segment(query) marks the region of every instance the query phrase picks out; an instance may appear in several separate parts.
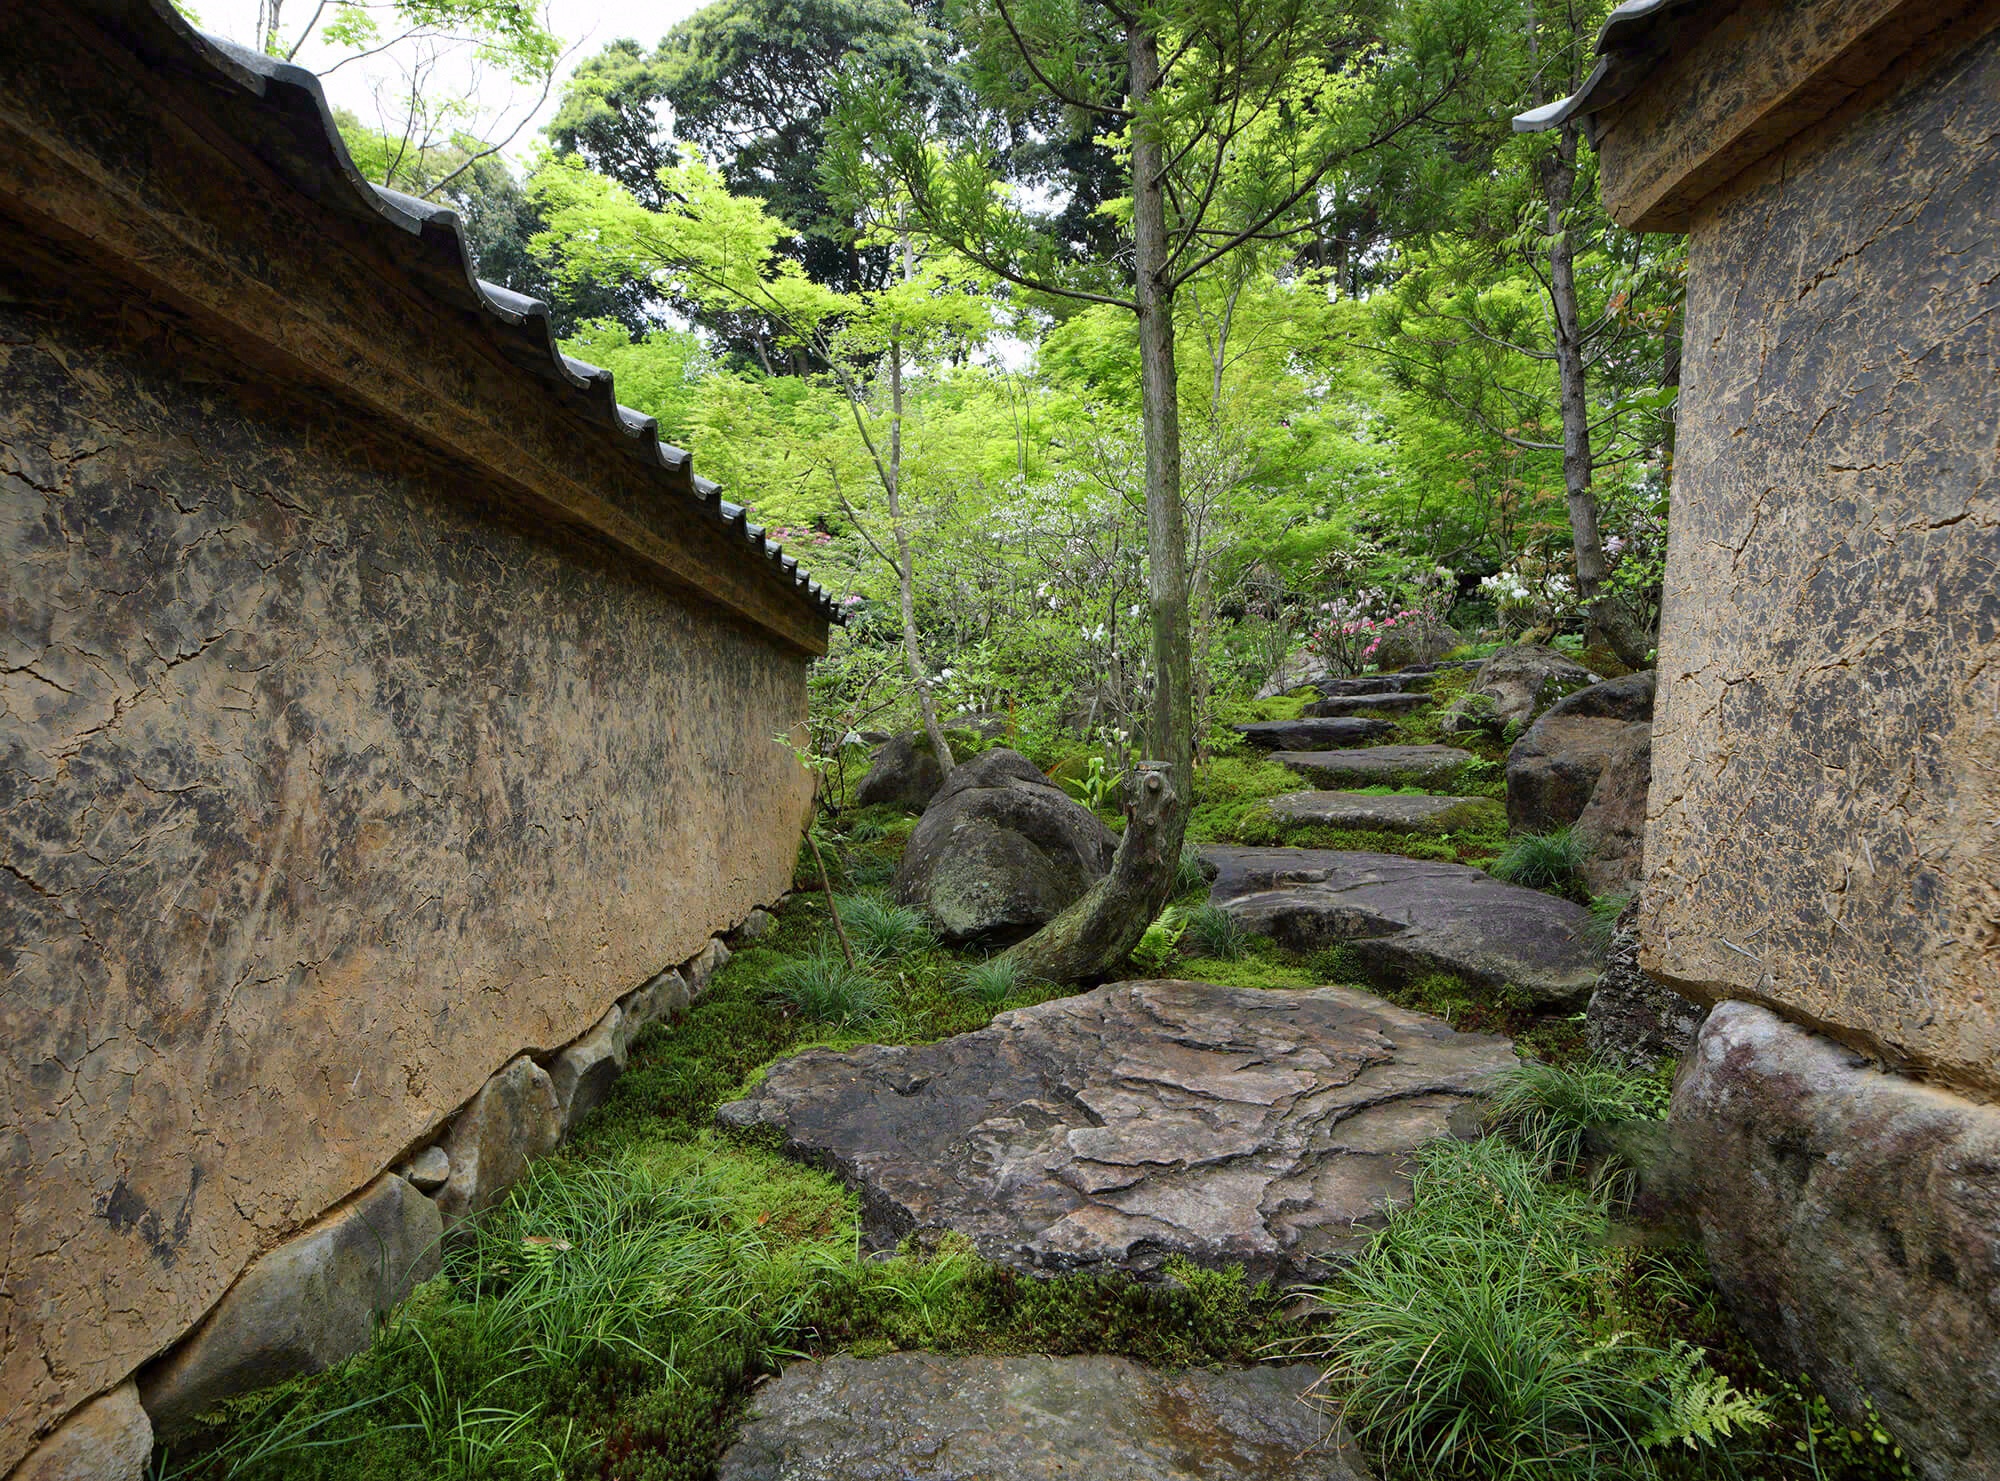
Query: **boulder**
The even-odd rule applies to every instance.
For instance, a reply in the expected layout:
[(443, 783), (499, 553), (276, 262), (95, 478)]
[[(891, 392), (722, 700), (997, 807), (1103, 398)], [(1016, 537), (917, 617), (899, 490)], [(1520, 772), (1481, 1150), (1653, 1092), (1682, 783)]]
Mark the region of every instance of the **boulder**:
[(1309, 751), (1359, 745), (1393, 731), (1392, 723), (1378, 719), (1346, 717), (1342, 718), (1303, 718), (1295, 720), (1259, 721), (1231, 727), (1252, 744), (1270, 750)]
[(138, 1391), (154, 1428), (170, 1438), (224, 1399), (300, 1374), (320, 1371), (368, 1346), (378, 1321), (419, 1283), (437, 1274), (443, 1222), (436, 1206), (399, 1176), (384, 1173), (347, 1204), (251, 1263), (201, 1324), (175, 1348), (140, 1371)]
[(1586, 1039), (1593, 1057), (1620, 1069), (1647, 1071), (1664, 1061), (1678, 1061), (1693, 1045), (1708, 1011), (1648, 977), (1638, 966), (1638, 939), (1631, 908), (1612, 936), (1604, 974), (1589, 1001), (1586, 1016)]
[(1526, 727), (1547, 708), (1576, 691), (1600, 681), (1598, 676), (1559, 652), (1539, 644), (1518, 644), (1503, 648), (1482, 663), (1466, 695), (1452, 705), (1440, 719), (1442, 730), (1489, 728), (1498, 731), (1510, 726)]
[(860, 1193), (864, 1243), (886, 1250), (914, 1231), (945, 1229), (963, 1234), (986, 1259), (1035, 1271), (1125, 1271), (1154, 1278), (1175, 1254), (1212, 1268), (1240, 1264), (1255, 1278), (1308, 1281), (1356, 1251), (1410, 1185), (1407, 1154), (1423, 1140), (1477, 1123), (1476, 1099), (1514, 1056), (1506, 1039), (1456, 1033), (1443, 1023), (1350, 989), (1256, 990), (1181, 981), (1135, 981), (1000, 1014), (986, 1028), (929, 1045), (809, 1051), (774, 1065), (749, 1097), (718, 1109), (724, 1126), (775, 1128), (789, 1153), (834, 1171)]
[(524, 1173), (531, 1160), (555, 1148), (563, 1131), (562, 1109), (551, 1077), (529, 1058), (522, 1055), (493, 1076), (455, 1120), (444, 1142), (451, 1168), (449, 1179), (437, 1197), (437, 1205), (448, 1226), (494, 1206)]
[(1464, 641), (1459, 633), (1444, 623), (1423, 619), (1410, 619), (1398, 623), (1384, 633), (1376, 643), (1371, 659), (1378, 668), (1387, 670), (1433, 664)]
[(2000, 1198), (2000, 1110), (1876, 1068), (1859, 1054), (1752, 1004), (1731, 1000), (1712, 1010), (1674, 1094), (1669, 1126), (1716, 1283), (1766, 1363), (1778, 1374), (1806, 1373), (1848, 1423), (1862, 1423), (1866, 1401), (1931, 1481), (1992, 1481), (2000, 1471)]
[(997, 748), (956, 767), (914, 830), (891, 885), (896, 901), (924, 908), (936, 923), (942, 938), (953, 945), (977, 941), (1000, 945), (1022, 938), (1059, 913), (1109, 870), (1117, 839), (1094, 815), (1049, 782), (1033, 764), (1011, 750)]
[(740, 925), (736, 927), (734, 934), (737, 939), (743, 941), (754, 941), (768, 934), (777, 927), (776, 917), (769, 911), (758, 907), (751, 910)]
[(1289, 751), (1275, 751), (1270, 759), (1290, 767), (1320, 788), (1337, 789), (1348, 786), (1395, 785), (1450, 785), (1463, 768), (1479, 758), (1467, 750), (1439, 745), (1382, 745), (1357, 749)]
[(1395, 832), (1412, 832), (1498, 821), (1499, 804), (1491, 799), (1429, 794), (1375, 794), (1340, 791), (1303, 791), (1270, 798), (1266, 809), (1279, 820), (1291, 824)]
[(567, 1135), (607, 1098), (626, 1061), (631, 1036), (624, 1029), (622, 1010), (615, 1003), (592, 1029), (557, 1054), (548, 1071), (556, 1096), (563, 1135)]
[(1434, 972), (1447, 972), (1495, 988), (1510, 984), (1546, 1007), (1580, 1007), (1600, 977), (1601, 954), (1588, 940), (1589, 913), (1581, 906), (1542, 892), (1506, 884), (1468, 866), (1366, 852), (1213, 846), (1201, 849), (1202, 859), (1216, 867), (1208, 902), (1226, 910), (1244, 928), (1302, 953), (1343, 944), (1362, 969), (1381, 982), (1401, 982)]
[(1306, 716), (1320, 718), (1358, 717), (1362, 718), (1396, 716), (1410, 713), (1432, 703), (1430, 695), (1402, 690), (1361, 694), (1335, 695), (1309, 703), (1303, 708)]
[(1518, 831), (1540, 833), (1575, 824), (1591, 842), (1591, 852), (1583, 874), (1593, 893), (1606, 893), (1635, 884), (1640, 876), (1651, 762), (1651, 726), (1656, 676), (1649, 671), (1591, 685), (1552, 705), (1516, 742), (1506, 763), (1509, 823)]
[(922, 812), (942, 784), (946, 773), (925, 736), (909, 733), (892, 737), (876, 752), (871, 765), (852, 796), (853, 807), (884, 805), (899, 807), (910, 812)]
[(9, 1473), (8, 1481), (141, 1481), (148, 1476), (154, 1438), (152, 1425), (134, 1383), (129, 1382), (82, 1405)]
[(878, 1481), (921, 1477), (936, 1481), (1368, 1481), (1364, 1459), (1312, 1393), (1321, 1374), (1309, 1364), (1163, 1373), (1118, 1356), (956, 1356), (907, 1351), (869, 1359), (846, 1357), (794, 1364), (756, 1393), (740, 1437), (718, 1464), (717, 1481)]
[(1272, 698), (1305, 687), (1319, 688), (1328, 679), (1326, 662), (1302, 648), (1284, 659), (1257, 690), (1254, 697), (1259, 700)]

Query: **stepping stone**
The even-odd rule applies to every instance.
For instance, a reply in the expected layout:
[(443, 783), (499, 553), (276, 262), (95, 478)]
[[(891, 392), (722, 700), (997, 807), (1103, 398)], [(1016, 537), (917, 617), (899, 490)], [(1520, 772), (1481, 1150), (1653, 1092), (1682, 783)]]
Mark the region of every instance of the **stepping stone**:
[(1327, 676), (1315, 680), (1310, 687), (1317, 689), (1322, 695), (1330, 697), (1373, 695), (1400, 692), (1407, 688), (1404, 681), (1407, 676), (1402, 674), (1365, 675), (1342, 678)]
[[(1365, 748), (1325, 750), (1294, 748), (1276, 750), (1270, 759), (1294, 768), (1318, 787), (1333, 789), (1357, 785), (1426, 785), (1449, 784), (1463, 767), (1477, 759), (1470, 751), (1439, 745), (1386, 745)], [(1331, 721), (1314, 721), (1318, 724), (1340, 723)]]
[(1515, 1062), (1507, 1039), (1455, 1032), (1442, 1022), (1350, 989), (1261, 990), (1146, 979), (999, 1014), (987, 1028), (928, 1045), (808, 1051), (774, 1065), (750, 1096), (718, 1108), (723, 1126), (777, 1128), (788, 1154), (834, 1171), (861, 1194), (863, 1242), (887, 1249), (916, 1229), (957, 1230), (988, 1260), (1036, 1271), (1118, 1271), (1152, 1277), (1176, 1254), (1208, 1267), (1242, 1264), (1253, 1279), (1310, 1280), (1357, 1251), (1389, 1202), (1408, 1197), (1408, 1152), (1431, 1137), (1472, 1126), (1491, 1076)]
[(741, 1437), (718, 1462), (717, 1481), (879, 1481), (920, 1477), (938, 1481), (1370, 1481), (1363, 1459), (1334, 1418), (1310, 1395), (1320, 1370), (1309, 1364), (1163, 1373), (1118, 1356), (1002, 1357), (903, 1352), (870, 1359), (843, 1357), (793, 1364), (754, 1395)]
[(1344, 718), (1307, 718), (1285, 721), (1264, 721), (1234, 725), (1234, 729), (1254, 745), (1273, 750), (1310, 750), (1359, 744), (1389, 733), (1394, 729), (1390, 722), (1378, 719), (1348, 717)]
[(1245, 929), (1303, 953), (1342, 943), (1381, 981), (1402, 981), (1441, 970), (1492, 988), (1511, 983), (1543, 1007), (1582, 1006), (1603, 971), (1603, 952), (1589, 942), (1587, 909), (1547, 893), (1506, 884), (1467, 866), (1369, 852), (1216, 846), (1201, 849), (1202, 859), (1217, 869), (1208, 902), (1224, 909)]
[(1406, 692), (1383, 692), (1355, 695), (1338, 695), (1315, 701), (1305, 707), (1304, 714), (1315, 717), (1363, 717), (1405, 714), (1432, 704), (1429, 694)]
[(1285, 823), (1395, 832), (1412, 832), (1442, 826), (1441, 820), (1458, 814), (1468, 824), (1478, 821), (1504, 822), (1504, 808), (1493, 799), (1435, 795), (1382, 795), (1343, 791), (1301, 791), (1271, 798), (1266, 805), (1270, 813)]

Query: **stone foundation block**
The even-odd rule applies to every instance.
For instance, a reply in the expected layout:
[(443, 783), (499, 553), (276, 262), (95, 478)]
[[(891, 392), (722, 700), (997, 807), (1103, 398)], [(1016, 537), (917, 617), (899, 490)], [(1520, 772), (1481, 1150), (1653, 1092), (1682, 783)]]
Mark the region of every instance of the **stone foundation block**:
[(154, 1426), (168, 1435), (224, 1399), (298, 1374), (318, 1371), (366, 1347), (379, 1317), (437, 1271), (443, 1222), (435, 1205), (399, 1176), (384, 1173), (353, 1200), (312, 1227), (254, 1261), (195, 1332), (170, 1353), (141, 1371), (138, 1390)]
[(624, 1029), (624, 1013), (615, 1003), (591, 1030), (560, 1052), (548, 1072), (557, 1098), (563, 1134), (567, 1134), (607, 1097), (625, 1063), (630, 1036)]
[(670, 1021), (686, 1011), (693, 995), (688, 983), (679, 970), (670, 969), (658, 974), (619, 1002), (623, 1014), (622, 1031), (627, 1049), (645, 1027), (652, 1023)]
[(2000, 1110), (1880, 1070), (1844, 1047), (1749, 1003), (1731, 1001), (1714, 1008), (1673, 1100), (1671, 1125), (1714, 1276), (1766, 1362), (1781, 1374), (1807, 1373), (1845, 1418), (1858, 1419), (1865, 1398), (1932, 1481), (1992, 1481), (2000, 1472), (2000, 1202)]
[(712, 938), (706, 946), (680, 970), (688, 985), (692, 996), (698, 997), (705, 989), (712, 977), (724, 967), (733, 953), (720, 938)]
[(450, 1162), (450, 1177), (436, 1199), (446, 1224), (452, 1225), (495, 1204), (524, 1173), (532, 1159), (553, 1150), (563, 1130), (562, 1109), (552, 1077), (524, 1055), (494, 1075), (456, 1120), (444, 1143)]
[(31, 1452), (9, 1476), (8, 1481), (143, 1481), (153, 1445), (153, 1428), (134, 1383), (128, 1383), (79, 1407), (43, 1444)]

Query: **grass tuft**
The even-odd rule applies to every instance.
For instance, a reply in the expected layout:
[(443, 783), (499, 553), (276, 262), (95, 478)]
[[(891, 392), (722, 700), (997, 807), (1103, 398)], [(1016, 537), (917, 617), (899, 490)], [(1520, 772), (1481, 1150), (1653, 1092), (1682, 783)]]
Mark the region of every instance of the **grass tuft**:
[(996, 1011), (1021, 989), (1027, 980), (1018, 962), (1005, 956), (996, 956), (968, 966), (960, 983), (960, 992), (990, 1011)]
[(1667, 1084), (1658, 1076), (1638, 1076), (1590, 1063), (1562, 1067), (1530, 1061), (1508, 1069), (1487, 1111), (1490, 1123), (1501, 1129), (1559, 1172), (1573, 1171), (1580, 1161), (1589, 1130), (1632, 1120), (1657, 1120), (1665, 1115), (1669, 1094)]
[(1572, 826), (1566, 825), (1542, 834), (1527, 834), (1514, 839), (1489, 867), (1494, 877), (1510, 883), (1553, 892), (1568, 893), (1580, 889), (1580, 874), (1589, 852), (1589, 841)]
[(870, 895), (847, 895), (836, 899), (842, 922), (856, 951), (874, 961), (888, 961), (929, 950), (937, 944), (935, 932), (923, 914), (914, 908), (890, 904)]
[(766, 996), (801, 1017), (824, 1024), (859, 1028), (875, 1023), (887, 1015), (888, 1003), (882, 986), (861, 969), (850, 967), (837, 951), (822, 945), (807, 956), (786, 959), (769, 974), (764, 989)]
[(1236, 919), (1223, 909), (1212, 905), (1202, 905), (1188, 916), (1187, 934), (1202, 956), (1225, 961), (1237, 961), (1245, 954), (1248, 936)]

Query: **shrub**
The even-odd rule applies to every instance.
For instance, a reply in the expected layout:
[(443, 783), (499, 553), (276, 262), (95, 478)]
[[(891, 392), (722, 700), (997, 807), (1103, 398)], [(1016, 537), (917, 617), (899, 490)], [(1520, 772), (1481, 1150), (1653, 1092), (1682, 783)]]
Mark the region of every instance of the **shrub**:
[(1203, 955), (1223, 961), (1236, 961), (1244, 954), (1247, 934), (1232, 915), (1222, 908), (1204, 904), (1188, 917), (1188, 933)]
[(882, 986), (860, 969), (849, 966), (839, 952), (822, 946), (806, 957), (787, 958), (771, 971), (764, 988), (765, 995), (803, 1018), (837, 1026), (864, 1027), (886, 1016), (887, 1002)]
[(935, 933), (922, 913), (913, 908), (888, 904), (872, 896), (852, 895), (837, 898), (837, 903), (843, 925), (855, 950), (874, 961), (913, 955), (936, 945)]
[(1568, 892), (1579, 888), (1581, 870), (1588, 855), (1588, 840), (1572, 826), (1565, 825), (1543, 834), (1529, 834), (1516, 838), (1488, 868), (1495, 877), (1511, 883), (1556, 892)]
[(1004, 956), (996, 956), (969, 966), (960, 982), (958, 991), (990, 1010), (998, 1010), (1027, 980), (1017, 962)]

